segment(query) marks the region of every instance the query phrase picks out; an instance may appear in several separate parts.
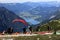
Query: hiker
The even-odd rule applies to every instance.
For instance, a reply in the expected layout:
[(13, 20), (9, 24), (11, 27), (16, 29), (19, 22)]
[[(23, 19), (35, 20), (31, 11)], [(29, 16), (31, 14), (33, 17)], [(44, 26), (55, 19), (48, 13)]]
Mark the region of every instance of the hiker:
[(39, 30), (40, 28), (40, 26), (37, 26), (36, 30), (37, 32), (41, 30)]
[(8, 35), (9, 34), (12, 34), (13, 32), (13, 28), (11, 27), (10, 26), (7, 30)]
[(26, 34), (26, 28), (23, 28), (23, 33)]
[(52, 27), (48, 26), (47, 27), (48, 32), (50, 32), (51, 28)]

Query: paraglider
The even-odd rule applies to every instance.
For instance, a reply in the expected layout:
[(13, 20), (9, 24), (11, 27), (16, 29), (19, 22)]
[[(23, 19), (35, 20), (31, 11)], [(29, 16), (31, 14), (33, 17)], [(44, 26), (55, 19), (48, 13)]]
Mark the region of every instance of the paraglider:
[(19, 19), (15, 19), (11, 22), (20, 22), (24, 24), (25, 25), (26, 25), (28, 24), (24, 21), (26, 20)]
[[(24, 21), (26, 20), (20, 19), (15, 19), (11, 22), (15, 23), (13, 22), (20, 22), (24, 24), (26, 26), (28, 26), (26, 22)], [(23, 33), (26, 33), (26, 27), (23, 28)]]

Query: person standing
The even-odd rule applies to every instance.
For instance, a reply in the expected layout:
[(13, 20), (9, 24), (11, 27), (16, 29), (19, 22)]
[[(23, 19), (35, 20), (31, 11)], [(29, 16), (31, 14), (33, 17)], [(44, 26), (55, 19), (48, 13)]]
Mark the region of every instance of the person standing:
[(23, 33), (26, 34), (26, 28), (23, 28)]
[(32, 31), (32, 27), (29, 27), (30, 33), (31, 35)]
[(8, 35), (9, 34), (12, 34), (13, 32), (13, 28), (11, 27), (10, 26), (7, 30)]

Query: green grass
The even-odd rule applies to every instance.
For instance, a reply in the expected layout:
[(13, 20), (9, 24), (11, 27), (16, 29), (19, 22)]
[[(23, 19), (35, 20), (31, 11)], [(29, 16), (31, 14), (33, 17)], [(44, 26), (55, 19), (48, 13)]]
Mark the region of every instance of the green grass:
[[(11, 39), (15, 40), (37, 40), (39, 37), (39, 40), (60, 40), (60, 36), (58, 35), (51, 35), (50, 34), (51, 38), (49, 38), (49, 35), (39, 35), (37, 36), (30, 36), (18, 37), (14, 37)], [(6, 39), (10, 39), (11, 38), (4, 38)], [(1, 40), (1, 37), (0, 39)]]

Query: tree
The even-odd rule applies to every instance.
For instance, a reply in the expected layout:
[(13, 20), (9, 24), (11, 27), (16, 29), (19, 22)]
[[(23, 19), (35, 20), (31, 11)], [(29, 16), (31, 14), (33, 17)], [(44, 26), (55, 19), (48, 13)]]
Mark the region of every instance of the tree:
[(54, 29), (54, 33), (55, 35), (59, 24), (58, 20), (54, 20), (52, 21), (51, 21), (48, 23), (51, 28), (52, 26), (53, 31)]

